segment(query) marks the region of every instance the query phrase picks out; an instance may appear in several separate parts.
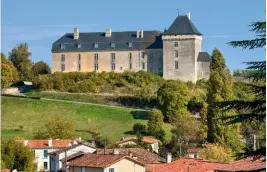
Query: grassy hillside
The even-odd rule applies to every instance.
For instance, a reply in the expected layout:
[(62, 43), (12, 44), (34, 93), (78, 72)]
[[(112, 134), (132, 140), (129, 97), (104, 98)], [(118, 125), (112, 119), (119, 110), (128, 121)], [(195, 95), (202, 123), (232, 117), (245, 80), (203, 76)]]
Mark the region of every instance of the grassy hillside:
[[(20, 98), (8, 97), (2, 97), (2, 136), (18, 136), (27, 138), (31, 138), (34, 131), (45, 124), (47, 120), (56, 116), (65, 116), (74, 120), (76, 125), (76, 135), (85, 138), (90, 138), (90, 134), (88, 132), (88, 119), (90, 119), (95, 126), (92, 127), (98, 128), (100, 132), (104, 135), (106, 134), (108, 138), (112, 141), (116, 141), (121, 137), (127, 135), (132, 128), (133, 124), (139, 122), (145, 124), (147, 123), (147, 119), (150, 112), (141, 110), (130, 109), (115, 107), (107, 107), (92, 105), (81, 104), (62, 102), (58, 102), (43, 100), (37, 100)], [(170, 134), (171, 126), (165, 123), (164, 128), (167, 132), (168, 138), (170, 138)], [(20, 125), (23, 126), (23, 131), (18, 131)]]

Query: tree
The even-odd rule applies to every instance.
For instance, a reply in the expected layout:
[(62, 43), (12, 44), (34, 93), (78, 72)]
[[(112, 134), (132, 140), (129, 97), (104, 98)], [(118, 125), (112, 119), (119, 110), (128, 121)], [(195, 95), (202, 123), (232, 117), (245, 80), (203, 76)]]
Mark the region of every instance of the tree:
[[(251, 121), (249, 122), (257, 121), (261, 123), (265, 123), (266, 117), (266, 82), (265, 84), (266, 78), (266, 61), (254, 61), (245, 63), (248, 65), (247, 69), (255, 71), (246, 75), (246, 77), (254, 79), (254, 83), (248, 84), (251, 88), (251, 91), (255, 92), (256, 97), (253, 101), (241, 100), (226, 101), (218, 104), (219, 107), (223, 107), (227, 110), (235, 109), (238, 113), (236, 115), (226, 118), (228, 124), (231, 124)], [(251, 40), (232, 41), (228, 43), (234, 47), (241, 47), (244, 49), (249, 49), (262, 48), (266, 46), (266, 22), (255, 22), (250, 25), (253, 28), (250, 30), (256, 33), (256, 38)], [(266, 147), (264, 143), (263, 146), (256, 150), (250, 151), (252, 150), (247, 150), (247, 152), (240, 156), (248, 156), (252, 155), (257, 156), (266, 156)]]
[(202, 142), (206, 137), (204, 125), (197, 119), (193, 117), (185, 117), (174, 123), (175, 128), (172, 131), (173, 136), (172, 140), (176, 143), (178, 139), (181, 138), (186, 142), (191, 142), (195, 143)]
[(187, 105), (190, 98), (190, 92), (186, 85), (186, 84), (181, 81), (168, 80), (158, 91), (157, 94), (158, 101), (160, 106), (160, 108), (164, 115), (164, 120), (165, 120), (169, 122), (173, 122), (177, 120), (181, 117), (187, 115)]
[(1, 55), (1, 87), (4, 88), (9, 87), (11, 84), (12, 83), (18, 80), (18, 73), (16, 69), (10, 60), (6, 59), (6, 57), (2, 52)]
[(229, 162), (233, 161), (233, 153), (231, 149), (230, 148), (226, 148), (221, 146), (217, 144), (206, 144), (205, 147), (206, 148), (200, 149), (199, 153), (200, 157), (201, 158), (207, 160), (217, 161), (222, 162)]
[(42, 61), (40, 61), (38, 62), (33, 64), (32, 69), (31, 67), (33, 75), (36, 76), (46, 74), (50, 74), (51, 72), (50, 68), (48, 64)]
[(210, 74), (208, 93), (207, 104), (208, 102), (207, 120), (208, 128), (208, 132), (207, 136), (208, 142), (213, 143), (219, 143), (226, 146), (231, 147), (235, 152), (241, 151), (242, 145), (240, 141), (241, 136), (239, 135), (240, 125), (237, 124), (225, 127), (222, 121), (222, 117), (234, 115), (232, 111), (227, 113), (223, 112), (220, 108), (216, 107), (216, 103), (229, 100), (233, 100), (234, 96), (233, 89), (232, 77), (230, 73), (225, 64), (224, 57), (218, 49), (214, 49), (212, 54)]
[(159, 139), (163, 139), (165, 135), (164, 131), (162, 127), (163, 123), (163, 116), (160, 110), (156, 109), (152, 109), (152, 111), (149, 117), (148, 123), (148, 127), (147, 129), (149, 133)]
[(23, 43), (18, 45), (16, 46), (18, 47), (13, 48), (11, 52), (9, 52), (9, 60), (11, 60), (11, 61), (16, 68), (19, 74), (20, 79), (23, 80), (27, 80), (32, 78), (31, 68), (32, 64), (30, 58), (29, 60), (29, 56), (31, 56), (31, 54), (28, 50), (28, 45), (27, 43)]
[(146, 131), (146, 125), (144, 125), (140, 123), (136, 123), (133, 125), (133, 129), (132, 129), (134, 134), (139, 133), (145, 133)]
[(14, 140), (2, 140), (1, 145), (1, 159), (2, 169), (3, 167), (3, 163), (5, 167), (9, 169), (16, 169), (19, 171), (36, 171), (36, 166), (34, 163), (34, 155), (32, 151), (27, 147), (26, 147), (21, 143), (17, 142)]
[(50, 119), (47, 124), (46, 124), (34, 134), (34, 138), (37, 139), (50, 139), (48, 138), (57, 139), (70, 139), (74, 137), (75, 127), (75, 122), (72, 120), (62, 117), (55, 117), (57, 118)]

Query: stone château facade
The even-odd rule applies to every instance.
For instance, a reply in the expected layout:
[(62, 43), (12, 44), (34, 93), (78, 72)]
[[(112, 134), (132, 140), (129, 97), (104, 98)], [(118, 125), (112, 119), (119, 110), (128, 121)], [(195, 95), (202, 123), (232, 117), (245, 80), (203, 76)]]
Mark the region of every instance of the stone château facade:
[(136, 72), (141, 70), (161, 75), (166, 79), (179, 79), (185, 81), (190, 81), (195, 82), (202, 78), (208, 79), (210, 66), (210, 55), (206, 52), (201, 52), (202, 35), (193, 24), (190, 19), (190, 13), (184, 16), (178, 16), (169, 28), (169, 29), (163, 32), (157, 31), (144, 31), (142, 30), (134, 31), (112, 32), (111, 29), (106, 29), (105, 32), (101, 32), (79, 33), (79, 29), (75, 28), (73, 33), (67, 33), (64, 35), (52, 45), (52, 72), (62, 71), (63, 72), (73, 72), (77, 71), (84, 72), (100, 72), (107, 71), (122, 72), (127, 70)]

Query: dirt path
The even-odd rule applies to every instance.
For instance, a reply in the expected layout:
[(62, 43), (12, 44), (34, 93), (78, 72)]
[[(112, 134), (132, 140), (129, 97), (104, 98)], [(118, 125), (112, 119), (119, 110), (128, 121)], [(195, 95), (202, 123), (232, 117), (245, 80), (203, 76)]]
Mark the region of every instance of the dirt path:
[(55, 99), (45, 98), (41, 98), (41, 100), (53, 101), (62, 102), (72, 103), (81, 104), (85, 104), (98, 106), (109, 107), (116, 108), (129, 109), (136, 110), (147, 111), (151, 111), (149, 110), (135, 108), (131, 108), (119, 106), (106, 105), (93, 103), (84, 102), (74, 101), (67, 100)]

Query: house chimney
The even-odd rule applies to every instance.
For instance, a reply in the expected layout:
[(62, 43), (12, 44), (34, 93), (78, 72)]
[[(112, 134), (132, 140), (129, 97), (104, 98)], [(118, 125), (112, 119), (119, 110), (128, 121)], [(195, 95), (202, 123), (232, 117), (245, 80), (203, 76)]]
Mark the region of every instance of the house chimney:
[(27, 146), (28, 144), (28, 140), (24, 140), (24, 146)]
[(144, 38), (143, 37), (144, 33), (143, 35), (143, 30), (141, 30), (140, 33), (140, 38)]
[(130, 152), (129, 157), (132, 158), (133, 156), (132, 152)]
[(114, 149), (113, 152), (114, 155), (119, 155), (120, 154), (119, 149)]
[(256, 151), (257, 150), (256, 143), (256, 136), (257, 135), (253, 134), (253, 151)]
[(136, 36), (138, 39), (140, 36), (140, 32), (142, 31), (138, 30), (137, 29)]
[(167, 163), (173, 162), (172, 161), (172, 154), (171, 153), (167, 153)]
[(48, 141), (48, 146), (51, 147), (52, 147), (52, 141), (51, 137)]
[(189, 20), (190, 20), (190, 12), (187, 12), (186, 14)]
[(105, 32), (105, 37), (111, 37), (111, 31), (112, 33), (111, 29), (106, 29)]
[(74, 39), (79, 39), (79, 29), (78, 28), (74, 28)]

